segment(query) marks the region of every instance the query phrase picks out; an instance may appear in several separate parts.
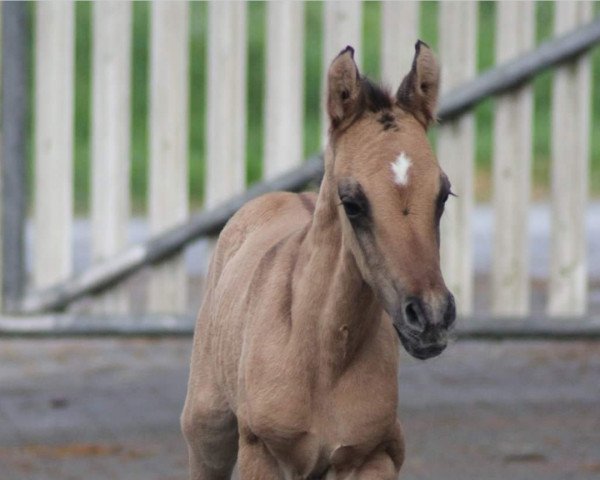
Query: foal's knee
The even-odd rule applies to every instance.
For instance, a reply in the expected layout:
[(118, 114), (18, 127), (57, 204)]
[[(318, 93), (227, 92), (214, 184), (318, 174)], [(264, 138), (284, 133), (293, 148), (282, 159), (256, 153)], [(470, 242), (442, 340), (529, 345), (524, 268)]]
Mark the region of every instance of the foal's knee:
[(191, 472), (194, 479), (220, 479), (229, 478), (237, 456), (237, 447), (238, 439), (236, 418), (231, 411), (225, 412), (213, 409), (204, 408), (200, 405), (185, 405), (180, 419), (181, 429), (189, 447)]
[(236, 428), (234, 415), (228, 411), (223, 412), (212, 408), (207, 408), (200, 405), (185, 405), (180, 420), (180, 424), (183, 435), (190, 442), (201, 440), (209, 440), (214, 436), (219, 436)]
[(188, 441), (193, 438), (195, 433), (198, 429), (198, 424), (192, 412), (188, 408), (184, 408), (184, 409), (180, 417), (180, 427), (184, 437)]
[(237, 419), (233, 412), (229, 410), (223, 410), (212, 408), (207, 408), (200, 405), (185, 406), (180, 419), (181, 430), (190, 445), (198, 444), (209, 448), (215, 445), (228, 445), (233, 444), (237, 446)]
[(183, 435), (188, 441), (196, 436), (201, 427), (201, 419), (203, 412), (194, 405), (194, 403), (187, 399), (180, 417), (180, 425)]

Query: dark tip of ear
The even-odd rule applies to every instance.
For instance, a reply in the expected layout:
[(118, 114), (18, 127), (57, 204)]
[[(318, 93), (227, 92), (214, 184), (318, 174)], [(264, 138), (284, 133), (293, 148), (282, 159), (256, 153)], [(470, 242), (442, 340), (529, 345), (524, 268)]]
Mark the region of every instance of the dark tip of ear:
[(338, 56), (347, 53), (345, 52), (349, 52), (351, 56), (352, 59), (354, 59), (354, 55), (355, 51), (353, 47), (349, 45), (344, 49), (342, 50)]
[(430, 48), (428, 44), (423, 41), (419, 39), (416, 43), (415, 46), (415, 50), (417, 54), (421, 51), (420, 50), (421, 46), (425, 46), (426, 48)]

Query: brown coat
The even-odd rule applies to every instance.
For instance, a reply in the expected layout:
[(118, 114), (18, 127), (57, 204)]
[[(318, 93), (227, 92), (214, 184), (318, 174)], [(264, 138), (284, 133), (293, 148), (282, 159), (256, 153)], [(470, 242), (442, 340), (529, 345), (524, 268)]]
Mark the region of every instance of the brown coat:
[(222, 230), (211, 264), (206, 293), (195, 334), (187, 398), (181, 424), (189, 446), (191, 479), (228, 479), (237, 457), (241, 479), (396, 478), (405, 453), (397, 412), (398, 338), (410, 353), (422, 359), (441, 353), (446, 344), (446, 332), (454, 320), (454, 303), (444, 284), (439, 267), (439, 217), (450, 188), (427, 143), (425, 129), (433, 118), (439, 73), (430, 49), (418, 42), (413, 67), (394, 98), (359, 75), (350, 46), (333, 61), (328, 77), (328, 111), (331, 124), (330, 141), (325, 160), (325, 176), (318, 195), (282, 193), (268, 194), (245, 205)]

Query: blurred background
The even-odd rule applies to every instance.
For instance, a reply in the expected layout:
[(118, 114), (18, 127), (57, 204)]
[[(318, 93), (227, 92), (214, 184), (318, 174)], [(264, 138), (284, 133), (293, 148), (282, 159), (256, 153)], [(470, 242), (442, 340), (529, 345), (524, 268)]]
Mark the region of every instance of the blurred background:
[[(131, 106), (131, 191), (133, 211), (139, 213), (146, 211), (148, 171), (148, 123), (150, 28), (150, 2), (134, 2), (132, 6)], [(74, 127), (74, 176), (75, 210), (79, 215), (89, 212), (90, 205), (92, 34), (92, 2), (75, 3)], [(207, 2), (193, 2), (189, 6), (189, 194), (191, 205), (196, 208), (203, 205), (206, 146), (207, 26)], [(264, 149), (264, 125), (267, 41), (267, 4), (263, 2), (247, 2), (247, 45), (248, 67), (246, 78), (248, 95), (246, 103), (247, 114), (246, 183), (253, 183), (261, 178)], [(303, 156), (307, 157), (321, 150), (321, 83), (323, 67), (323, 2), (307, 2), (304, 8), (304, 29), (305, 41), (302, 58), (296, 60), (304, 66), (303, 125)], [(533, 144), (533, 199), (547, 199), (550, 185), (550, 151), (552, 70), (533, 78), (534, 99)], [(478, 201), (490, 201), (493, 136), (493, 99), (489, 99), (476, 107), (476, 197)], [(363, 73), (373, 79), (381, 79), (381, 34), (382, 8), (380, 2), (365, 2), (362, 6), (360, 66)], [(495, 66), (496, 2), (481, 2), (477, 7), (476, 72), (482, 72)], [(418, 35), (438, 52), (438, 2), (424, 2), (420, 5)], [(554, 2), (535, 2), (535, 45), (552, 38), (554, 30)], [(600, 135), (590, 135), (590, 188), (594, 196), (600, 195)], [(590, 101), (593, 107), (592, 125), (598, 130), (600, 126), (600, 89), (594, 88)], [(593, 77), (600, 78), (600, 52), (596, 49), (591, 53)], [(30, 163), (34, 153), (32, 136), (28, 147)], [(411, 50), (413, 45), (397, 45), (398, 49)], [(594, 1), (595, 15), (600, 11), (600, 5)], [(398, 88), (399, 77), (391, 87)]]
[[(526, 7), (502, 10), (495, 2), (475, 3), (463, 12), (437, 3), (333, 2), (311, 2), (280, 6), (255, 1), (228, 7), (205, 2), (179, 3), (171, 7), (146, 2), (122, 3), (115, 7), (69, 2), (51, 6), (28, 3), (24, 9), (19, 67), (25, 74), (14, 83), (21, 86), (22, 127), (17, 127), (22, 153), (14, 160), (20, 184), (10, 196), (21, 206), (22, 225), (6, 225), (8, 258), (21, 279), (13, 281), (14, 302), (21, 303), (19, 292), (56, 286), (98, 263), (102, 265), (127, 247), (189, 220), (190, 213), (216, 206), (261, 180), (270, 180), (322, 151), (325, 134), (322, 104), (325, 70), (330, 60), (347, 42), (356, 45), (361, 72), (395, 89), (410, 66), (415, 38), (422, 38), (439, 54), (443, 69), (442, 94), (466, 85), (471, 81), (593, 19), (600, 9), (598, 2), (582, 3), (562, 15), (555, 2), (529, 2)], [(551, 303), (552, 275), (574, 262), (586, 268), (564, 282), (579, 286), (577, 306), (556, 308), (565, 314), (596, 309), (600, 301), (596, 288), (596, 249), (576, 244), (578, 236), (586, 242), (600, 213), (589, 200), (600, 195), (600, 102), (600, 92), (591, 79), (600, 77), (600, 51), (587, 47), (581, 58), (585, 72), (553, 94), (555, 68), (543, 67), (530, 74), (517, 93), (479, 96), (459, 122), (468, 123), (458, 141), (439, 137), (437, 128), (430, 132), (442, 166), (448, 171), (459, 197), (445, 221), (444, 267), (464, 313), (495, 311), (505, 314), (545, 313)], [(162, 275), (175, 288), (157, 287), (163, 299), (154, 303), (147, 296), (148, 271), (126, 287), (134, 297), (114, 309), (125, 311), (194, 312), (199, 304), (202, 278), (207, 268), (208, 243), (186, 241), (188, 259), (177, 281), (169, 281), (176, 273)], [(585, 217), (560, 230), (572, 232), (564, 244), (551, 244), (561, 221), (552, 205), (552, 180), (570, 163), (578, 179), (564, 183), (579, 194), (561, 213), (569, 219), (578, 208)], [(580, 135), (571, 141), (585, 149), (578, 153), (565, 142), (564, 151), (580, 159), (575, 163), (565, 158), (553, 162), (552, 139), (564, 126)], [(553, 115), (565, 118), (558, 103), (583, 85), (577, 101), (568, 100), (582, 120), (553, 124)], [(508, 283), (524, 297), (512, 311), (492, 293)], [(86, 312), (95, 299), (87, 295), (96, 288), (83, 291), (86, 301), (62, 303)], [(500, 174), (506, 157), (512, 157), (512, 180), (503, 181)], [(552, 263), (552, 248), (570, 253)], [(493, 229), (516, 232), (504, 240)], [(14, 245), (25, 245), (22, 254), (16, 255)], [(505, 112), (495, 121), (497, 106)]]

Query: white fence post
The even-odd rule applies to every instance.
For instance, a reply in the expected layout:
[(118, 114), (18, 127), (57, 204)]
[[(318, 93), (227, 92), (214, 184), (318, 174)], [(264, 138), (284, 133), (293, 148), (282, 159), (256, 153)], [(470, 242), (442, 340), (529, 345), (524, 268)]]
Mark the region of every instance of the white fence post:
[(74, 13), (74, 7), (71, 1), (61, 2), (40, 2), (36, 4), (35, 113), (35, 236), (34, 285), (39, 288), (64, 279), (72, 273), (73, 166), (72, 160), (73, 140), (73, 101)]
[[(93, 3), (93, 105), (92, 128), (92, 195), (91, 210), (92, 232), (92, 255), (94, 262), (109, 258), (124, 248), (127, 242), (127, 231), (130, 214), (130, 107), (130, 70), (132, 10), (130, 1), (104, 1)], [(117, 290), (103, 295), (97, 299), (96, 309), (111, 312), (125, 312), (129, 304), (125, 290)]]
[[(554, 75), (552, 121), (552, 235), (548, 314), (555, 316), (584, 314), (587, 308), (587, 281), (585, 215), (588, 193), (588, 181), (591, 90), (591, 55), (585, 55), (570, 63), (557, 67)], [(555, 34), (560, 35), (592, 19), (592, 2), (583, 1), (579, 2), (555, 2)]]
[(304, 6), (302, 2), (279, 1), (281, 2), (267, 2), (267, 70), (265, 104), (265, 157), (263, 173), (264, 178), (271, 178), (300, 164), (303, 156), (303, 102), (304, 50), (303, 46), (304, 36)]
[[(168, 2), (152, 2), (150, 102), (150, 161), (149, 208), (151, 232), (157, 233), (186, 219), (188, 215), (189, 202), (188, 195), (188, 26), (188, 3), (180, 1)], [(174, 259), (153, 269), (151, 278), (148, 303), (150, 311), (185, 311), (187, 304), (187, 278), (183, 254)]]
[(419, 37), (420, 5), (418, 1), (393, 1), (387, 0), (382, 2), (381, 22), (382, 26), (381, 37), (381, 62), (382, 80), (391, 87), (397, 88), (404, 77), (410, 70), (414, 53), (414, 46)]
[[(471, 221), (474, 198), (474, 164), (475, 132), (474, 113), (468, 113), (457, 119), (447, 122), (438, 130), (437, 145), (437, 155), (452, 184), (453, 191), (459, 196), (448, 201), (445, 214), (442, 221), (442, 269), (448, 286), (456, 298), (458, 311), (462, 314), (471, 314), (473, 302), (473, 267), (472, 228)], [(476, 72), (477, 6), (475, 2), (459, 1), (461, 2), (440, 2), (439, 21), (439, 47), (442, 70), (441, 88), (443, 94), (464, 82), (473, 78)]]
[(210, 208), (244, 190), (246, 170), (245, 162), (246, 134), (246, 68), (247, 50), (246, 25), (247, 3), (235, 1), (229, 2), (211, 1), (208, 6), (208, 60), (207, 135), (206, 192), (205, 207)]
[[(526, 316), (529, 310), (530, 283), (528, 273), (528, 218), (532, 161), (532, 131), (533, 91), (530, 83), (497, 98), (495, 105), (493, 168), (493, 210), (495, 215), (492, 272), (491, 308), (494, 315)], [(534, 47), (535, 4), (530, 1), (517, 2), (501, 2), (497, 3), (496, 34), (496, 64), (506, 62)]]
[(333, 0), (324, 2), (324, 31), (323, 66), (321, 90), (322, 108), (321, 122), (322, 142), (323, 147), (327, 144), (328, 121), (324, 106), (324, 101), (327, 85), (327, 73), (329, 66), (336, 55), (349, 44), (355, 49), (355, 61), (360, 66), (359, 60), (362, 56), (361, 46), (362, 30), (362, 0), (349, 0), (343, 1)]

